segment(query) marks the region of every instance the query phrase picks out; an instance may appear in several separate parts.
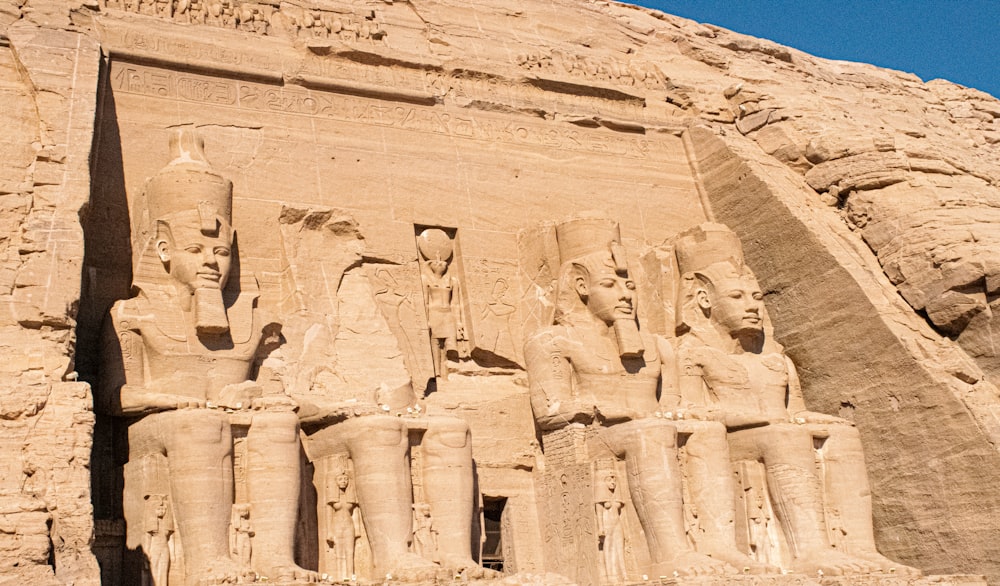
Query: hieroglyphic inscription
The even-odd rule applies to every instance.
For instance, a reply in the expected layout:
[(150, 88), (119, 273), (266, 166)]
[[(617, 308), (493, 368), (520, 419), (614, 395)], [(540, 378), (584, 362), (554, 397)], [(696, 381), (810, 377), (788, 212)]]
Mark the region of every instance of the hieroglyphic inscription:
[(115, 62), (112, 68), (112, 81), (115, 91), (217, 106), (322, 118), (416, 131), (458, 138), (545, 148), (598, 153), (643, 159), (648, 158), (655, 152), (654, 143), (642, 137), (620, 136), (604, 131), (589, 131), (549, 124), (513, 120), (509, 117), (449, 113), (430, 107), (408, 105), (294, 87), (286, 87), (171, 71), (154, 67)]
[(376, 10), (365, 7), (350, 9), (332, 10), (298, 6), (283, 2), (279, 5), (241, 0), (101, 0), (100, 4), (102, 11), (121, 12), (145, 15), (187, 24), (199, 24), (242, 31), (267, 36), (335, 38), (343, 42), (352, 43), (362, 42), (373, 43), (381, 42), (387, 35)]
[(513, 56), (514, 63), (524, 69), (561, 74), (590, 80), (603, 81), (625, 86), (652, 89), (664, 89), (666, 78), (655, 64), (636, 60), (623, 61), (572, 54), (559, 49), (542, 49)]
[(129, 52), (140, 52), (207, 64), (258, 69), (267, 72), (280, 72), (283, 68), (282, 62), (270, 53), (243, 49), (236, 50), (219, 43), (199, 42), (188, 38), (162, 35), (146, 30), (115, 26), (102, 29), (105, 44), (113, 51), (119, 49)]
[(639, 121), (644, 119), (645, 103), (643, 99), (616, 100), (593, 96), (551, 92), (539, 87), (500, 76), (466, 71), (442, 71), (369, 65), (341, 59), (315, 58), (304, 61), (301, 73), (327, 78), (353, 80), (389, 88), (398, 88), (427, 93), (440, 98), (446, 103), (467, 104), (475, 101), (506, 105), (524, 110), (533, 110), (538, 112), (567, 111), (587, 111)]

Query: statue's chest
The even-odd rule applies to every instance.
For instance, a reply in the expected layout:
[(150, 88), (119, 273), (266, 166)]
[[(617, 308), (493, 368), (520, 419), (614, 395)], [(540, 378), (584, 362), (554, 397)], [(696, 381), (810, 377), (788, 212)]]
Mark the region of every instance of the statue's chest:
[(701, 364), (704, 378), (709, 387), (718, 392), (728, 392), (751, 393), (757, 395), (769, 395), (773, 393), (780, 395), (783, 400), (788, 382), (788, 373), (784, 358), (777, 354), (767, 354), (763, 355), (751, 354), (727, 355), (712, 351), (703, 354)]

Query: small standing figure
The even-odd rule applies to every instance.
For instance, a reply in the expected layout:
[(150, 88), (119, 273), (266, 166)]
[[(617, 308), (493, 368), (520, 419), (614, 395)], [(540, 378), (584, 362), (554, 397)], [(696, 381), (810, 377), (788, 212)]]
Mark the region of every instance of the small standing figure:
[(160, 494), (151, 494), (145, 496), (145, 515), (143, 548), (146, 553), (146, 566), (143, 575), (143, 586), (167, 586), (170, 563), (170, 555), (169, 540), (174, 531), (173, 521), (170, 515), (166, 495)]
[(467, 341), (461, 303), (460, 282), (449, 272), (454, 249), (453, 241), (443, 230), (435, 228), (423, 230), (417, 238), (418, 248), (423, 258), (421, 274), (432, 352), (435, 377), (448, 378), (447, 359), (449, 352), (459, 353), (458, 341)]
[(328, 518), (327, 523), (328, 529), (327, 544), (332, 549), (335, 561), (335, 576), (342, 580), (350, 580), (355, 573), (354, 564), (356, 541), (360, 533), (359, 519), (356, 513), (358, 505), (357, 498), (354, 492), (349, 474), (345, 471), (340, 471), (336, 476), (336, 491), (327, 491), (333, 498), (328, 497), (327, 504)]
[(624, 504), (617, 491), (617, 479), (614, 473), (609, 473), (604, 476), (603, 485), (597, 485), (598, 493), (595, 504), (599, 543), (606, 582), (611, 583), (619, 583), (624, 582), (626, 578), (624, 556), (625, 543), (624, 538), (624, 529), (622, 525), (622, 515)]
[(254, 534), (250, 519), (250, 505), (246, 503), (241, 503), (233, 505), (232, 516), (231, 551), (232, 558), (244, 567), (251, 568), (252, 544), (252, 538)]
[(779, 560), (772, 560), (769, 535), (771, 520), (767, 502), (763, 492), (759, 487), (752, 487), (747, 497), (749, 504), (748, 516), (750, 557), (760, 562), (772, 564)]
[(437, 546), (436, 531), (433, 526), (433, 521), (431, 515), (431, 509), (429, 503), (415, 503), (413, 506), (413, 545), (415, 553), (427, 559), (436, 561), (437, 555)]

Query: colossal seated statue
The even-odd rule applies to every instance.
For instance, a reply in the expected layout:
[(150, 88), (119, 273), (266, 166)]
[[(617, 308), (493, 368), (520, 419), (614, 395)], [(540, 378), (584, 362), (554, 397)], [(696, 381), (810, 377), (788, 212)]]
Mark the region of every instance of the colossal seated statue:
[[(183, 577), (174, 583), (228, 583), (256, 574), (274, 580), (316, 580), (316, 574), (298, 567), (294, 561), (294, 540), (300, 490), (299, 430), (294, 401), (284, 395), (264, 395), (250, 376), (268, 325), (258, 313), (254, 293), (238, 277), (232, 214), (232, 183), (213, 171), (204, 156), (202, 139), (190, 131), (180, 131), (171, 138), (172, 161), (148, 181), (145, 191), (150, 239), (138, 262), (133, 283), (134, 297), (115, 303), (108, 319), (115, 346), (107, 349), (105, 383), (111, 388), (105, 408), (122, 419), (128, 428), (128, 462), (125, 466), (124, 507), (131, 549), (140, 547), (144, 532), (164, 540), (163, 528), (143, 527), (142, 502), (148, 498), (166, 498), (175, 524), (176, 550), (182, 552)], [(230, 527), (234, 504), (234, 429), (238, 426), (245, 433), (246, 451), (245, 478), (250, 517), (255, 533), (251, 568), (243, 566), (230, 555)], [(163, 543), (146, 553), (158, 586), (162, 586)]]
[[(920, 572), (889, 560), (876, 551), (871, 520), (871, 500), (860, 438), (855, 426), (843, 419), (807, 410), (793, 363), (766, 333), (763, 294), (752, 272), (744, 265), (741, 245), (736, 235), (723, 225), (708, 223), (681, 234), (674, 245), (680, 278), (677, 308), (679, 337), (674, 340), (676, 365), (673, 375), (684, 405), (726, 425), (731, 458), (744, 476), (752, 476), (753, 467), (762, 462), (766, 489), (744, 479), (748, 492), (747, 522), (748, 548), (759, 552), (758, 559), (785, 558), (780, 565), (788, 571), (833, 575), (885, 571), (918, 576)], [(784, 556), (759, 551), (767, 547), (764, 527), (772, 505), (784, 539)], [(771, 504), (764, 502), (765, 489)], [(835, 531), (841, 538), (830, 538)]]
[[(346, 515), (332, 516), (326, 509), (345, 504), (336, 478), (348, 473), (351, 500), (356, 503), (363, 531), (353, 566), (359, 579), (385, 578), (408, 580), (433, 579), (436, 575), (478, 577), (488, 574), (472, 558), (474, 495), (472, 446), (468, 423), (446, 415), (429, 415), (419, 406), (410, 375), (400, 358), (399, 346), (376, 303), (375, 292), (363, 272), (347, 268), (361, 263), (360, 247), (347, 254), (344, 247), (361, 246), (360, 234), (344, 234), (341, 219), (328, 210), (307, 210), (286, 206), (281, 217), (283, 255), (290, 269), (290, 305), (282, 309), (285, 343), (262, 364), (262, 372), (272, 368), (299, 406), (300, 424), (305, 432), (304, 449), (315, 470), (318, 535), (322, 536), (318, 570), (341, 579), (350, 563), (354, 540), (348, 537)], [(436, 548), (419, 550), (415, 546), (414, 510), (426, 511), (438, 534)], [(347, 329), (356, 337), (345, 339)]]
[[(560, 264), (554, 325), (542, 328), (526, 340), (525, 353), (533, 415), (548, 447), (560, 430), (587, 427), (596, 431), (585, 440), (591, 458), (624, 461), (629, 495), (645, 535), (650, 561), (649, 573), (659, 576), (724, 574), (746, 569), (761, 573), (769, 568), (738, 552), (732, 536), (733, 492), (723, 425), (709, 421), (670, 421), (654, 415), (664, 411), (658, 400), (662, 367), (658, 350), (663, 344), (639, 330), (636, 314), (635, 285), (630, 276), (617, 224), (604, 218), (582, 217), (560, 223), (556, 228)], [(685, 531), (684, 486), (700, 513), (703, 538), (694, 549)], [(620, 563), (602, 572), (604, 581), (624, 581)], [(687, 466), (682, 470), (678, 463), (678, 432), (684, 437)], [(614, 538), (606, 534), (604, 543), (613, 550)], [(603, 472), (595, 482), (605, 482), (609, 473)]]

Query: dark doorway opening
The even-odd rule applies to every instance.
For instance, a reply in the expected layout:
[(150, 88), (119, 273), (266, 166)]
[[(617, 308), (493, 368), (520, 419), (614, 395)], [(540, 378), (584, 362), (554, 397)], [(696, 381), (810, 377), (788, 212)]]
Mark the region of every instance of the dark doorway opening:
[(482, 553), (482, 567), (503, 573), (504, 565), (502, 530), (502, 522), (504, 510), (507, 502), (507, 497), (487, 497), (483, 496), (483, 511), (485, 540)]

